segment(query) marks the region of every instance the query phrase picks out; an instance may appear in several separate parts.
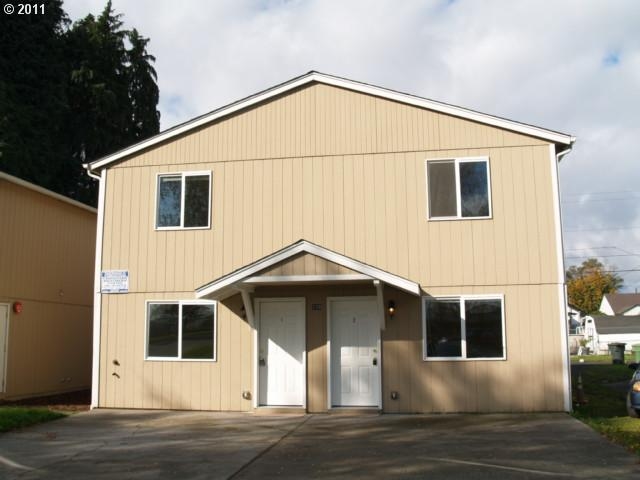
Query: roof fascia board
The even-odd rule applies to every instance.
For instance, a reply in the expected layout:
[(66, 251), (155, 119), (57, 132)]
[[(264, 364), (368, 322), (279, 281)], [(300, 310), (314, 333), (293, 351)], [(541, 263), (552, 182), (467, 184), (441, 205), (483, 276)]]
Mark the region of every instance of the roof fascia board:
[(213, 282), (196, 289), (196, 297), (201, 298), (224, 289), (253, 276), (256, 273), (300, 253), (304, 252), (312, 254), (329, 261), (348, 268), (359, 273), (384, 282), (415, 295), (420, 295), (420, 286), (416, 283), (379, 269), (362, 263), (304, 240), (302, 240), (270, 255), (261, 260), (257, 261)]
[(297, 275), (256, 276), (247, 278), (242, 281), (245, 284), (299, 283), (320, 282), (349, 281), (370, 281), (374, 279), (370, 276), (357, 273), (359, 274), (342, 274), (320, 275)]
[(95, 214), (97, 214), (97, 209), (94, 208), (65, 196), (39, 186), (21, 179), (5, 173), (0, 172), (0, 178), (9, 182), (47, 196), (85, 210)]
[(568, 135), (470, 110), (463, 108), (375, 86), (316, 72), (311, 72), (260, 93), (226, 106), (143, 141), (98, 160), (90, 163), (88, 167), (91, 171), (99, 169), (111, 163), (153, 146), (206, 124), (284, 93), (312, 82), (317, 82), (367, 94), (415, 106), (497, 127), (547, 140), (559, 144), (570, 145), (575, 141), (575, 137)]

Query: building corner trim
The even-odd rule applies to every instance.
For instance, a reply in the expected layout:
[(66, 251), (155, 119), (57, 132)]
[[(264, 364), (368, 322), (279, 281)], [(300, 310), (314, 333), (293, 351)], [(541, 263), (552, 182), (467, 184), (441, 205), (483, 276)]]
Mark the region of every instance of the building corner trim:
[(99, 179), (99, 191), (97, 220), (96, 243), (95, 262), (94, 285), (93, 324), (92, 377), (91, 400), (90, 409), (98, 408), (99, 398), (100, 347), (101, 327), (101, 291), (100, 282), (102, 262), (103, 239), (104, 231), (104, 215), (106, 191), (106, 183), (107, 171), (106, 169), (101, 172)]
[(570, 375), (570, 360), (568, 344), (568, 337), (566, 303), (567, 303), (565, 280), (564, 252), (563, 245), (561, 207), (559, 189), (559, 179), (558, 164), (561, 157), (569, 153), (567, 150), (557, 153), (554, 143), (549, 145), (550, 153), (549, 157), (551, 172), (552, 187), (554, 204), (554, 225), (556, 237), (558, 298), (559, 307), (560, 337), (562, 361), (563, 403), (563, 410), (567, 412), (572, 412), (572, 397)]

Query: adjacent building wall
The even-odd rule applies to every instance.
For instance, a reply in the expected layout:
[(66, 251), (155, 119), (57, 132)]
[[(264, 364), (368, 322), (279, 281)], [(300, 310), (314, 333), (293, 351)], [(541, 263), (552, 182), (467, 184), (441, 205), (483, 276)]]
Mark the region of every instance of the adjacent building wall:
[(91, 371), (92, 286), (95, 243), (96, 215), (94, 210), (73, 205), (0, 177), (0, 303), (12, 304), (19, 300), (23, 305), (22, 314), (10, 311), (6, 382), (6, 389), (0, 396), (7, 399), (76, 390), (89, 387)]

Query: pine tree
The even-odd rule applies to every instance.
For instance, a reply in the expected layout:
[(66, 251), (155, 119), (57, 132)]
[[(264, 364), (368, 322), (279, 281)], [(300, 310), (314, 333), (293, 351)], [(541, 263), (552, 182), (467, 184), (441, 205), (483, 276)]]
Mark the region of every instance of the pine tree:
[(149, 40), (143, 37), (134, 29), (130, 31), (123, 28), (122, 15), (115, 12), (109, 0), (99, 17), (88, 15), (69, 28), (69, 21), (62, 8), (62, 0), (45, 0), (45, 15), (5, 15), (0, 32), (0, 170), (4, 171), (94, 206), (97, 199), (97, 183), (87, 176), (82, 165), (155, 134), (159, 131), (159, 124), (157, 76), (152, 64), (156, 59), (146, 51)]
[(0, 31), (0, 122), (0, 170), (62, 193), (65, 191), (67, 180), (65, 176), (70, 164), (68, 147), (60, 139), (63, 135), (64, 119), (68, 111), (66, 91), (67, 75), (64, 64), (65, 52), (64, 32), (69, 22), (60, 0), (45, 0), (45, 15), (3, 15)]

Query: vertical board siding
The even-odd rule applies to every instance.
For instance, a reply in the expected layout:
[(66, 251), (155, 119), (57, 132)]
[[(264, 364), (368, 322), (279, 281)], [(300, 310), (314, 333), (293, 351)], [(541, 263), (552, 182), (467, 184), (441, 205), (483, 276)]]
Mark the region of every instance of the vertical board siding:
[[(399, 401), (385, 406), (396, 411), (475, 411), (519, 409), (532, 410), (561, 402), (561, 378), (542, 375), (543, 369), (530, 372), (538, 389), (499, 398), (498, 389), (517, 379), (517, 368), (530, 368), (524, 348), (527, 339), (544, 339), (545, 346), (537, 350), (546, 368), (561, 369), (558, 326), (536, 323), (541, 316), (555, 318), (557, 270), (552, 188), (548, 144), (538, 139), (331, 86), (317, 84), (305, 87), (145, 151), (108, 169), (102, 269), (127, 268), (130, 272), (130, 302), (106, 295), (103, 308), (100, 405), (154, 408), (248, 409), (250, 402), (241, 400), (238, 390), (252, 388), (251, 331), (226, 306), (218, 305), (218, 363), (200, 364), (143, 361), (144, 313), (138, 305), (150, 298), (190, 299), (198, 287), (303, 238), (363, 262), (418, 282), (427, 291), (509, 293), (509, 310), (529, 309), (508, 324), (508, 346), (515, 349), (507, 362), (441, 363), (421, 361), (420, 320), (390, 327), (385, 334), (385, 365), (403, 365), (401, 374), (385, 375), (385, 399), (392, 389), (403, 389)], [(492, 218), (480, 220), (428, 221), (425, 160), (464, 156), (488, 156), (490, 165)], [(193, 170), (212, 171), (211, 228), (186, 231), (158, 231), (154, 230), (157, 173)], [(301, 255), (261, 273), (270, 275), (339, 274), (352, 272), (310, 255)], [(137, 352), (126, 379), (117, 380), (111, 375), (113, 355), (130, 355)], [(326, 379), (326, 367), (319, 367), (323, 353), (309, 353), (309, 372)], [(327, 401), (318, 389), (309, 398), (315, 409)], [(468, 391), (456, 379), (460, 374), (469, 378)], [(419, 305), (408, 309), (418, 319)], [(134, 396), (123, 393), (130, 387)]]
[[(301, 238), (428, 286), (487, 285), (555, 283), (556, 279), (555, 240), (547, 147), (519, 147), (504, 149), (445, 151), (444, 156), (484, 154), (490, 158), (493, 218), (484, 220), (428, 221), (425, 160), (442, 154), (433, 152), (346, 156), (338, 161), (326, 157), (192, 164), (189, 170), (212, 170), (213, 196), (211, 229), (184, 231), (154, 231), (156, 175), (168, 167), (112, 169), (107, 200), (103, 269), (129, 268), (131, 276), (130, 290), (140, 292), (192, 291), (199, 286), (278, 250)], [(304, 272), (332, 273), (320, 259), (306, 256)], [(285, 179), (294, 178), (299, 188), (285, 187)], [(132, 214), (132, 205), (140, 212), (150, 212), (149, 218)]]
[(7, 399), (43, 395), (88, 388), (91, 382), (91, 341), (96, 213), (89, 211), (4, 179), (0, 180), (0, 303), (10, 304), (19, 300), (23, 305), (23, 313), (17, 314), (9, 308), (9, 318), (5, 391), (0, 394), (0, 398)]
[[(490, 287), (435, 288), (426, 290), (429, 295), (488, 294), (504, 294), (505, 324), (507, 360), (473, 361), (423, 361), (422, 310), (417, 298), (391, 288), (385, 289), (385, 301), (392, 298), (396, 303), (396, 314), (393, 319), (387, 320), (387, 328), (383, 333), (383, 388), (384, 410), (388, 412), (496, 412), (561, 411), (563, 407), (562, 358), (558, 353), (561, 347), (559, 320), (557, 314), (557, 286), (551, 285), (520, 286), (505, 285)], [(398, 401), (390, 400), (392, 390), (398, 392)]]
[(103, 321), (102, 325), (103, 341), (101, 352), (100, 391), (99, 405), (103, 407), (221, 410), (245, 411), (251, 408), (251, 402), (241, 398), (242, 390), (252, 391), (252, 377), (253, 353), (250, 347), (251, 329), (239, 316), (240, 300), (238, 296), (217, 304), (217, 361), (157, 361), (145, 360), (146, 302), (150, 300), (172, 300), (189, 298), (189, 292), (175, 292), (170, 294), (148, 294), (104, 295), (102, 307)]

